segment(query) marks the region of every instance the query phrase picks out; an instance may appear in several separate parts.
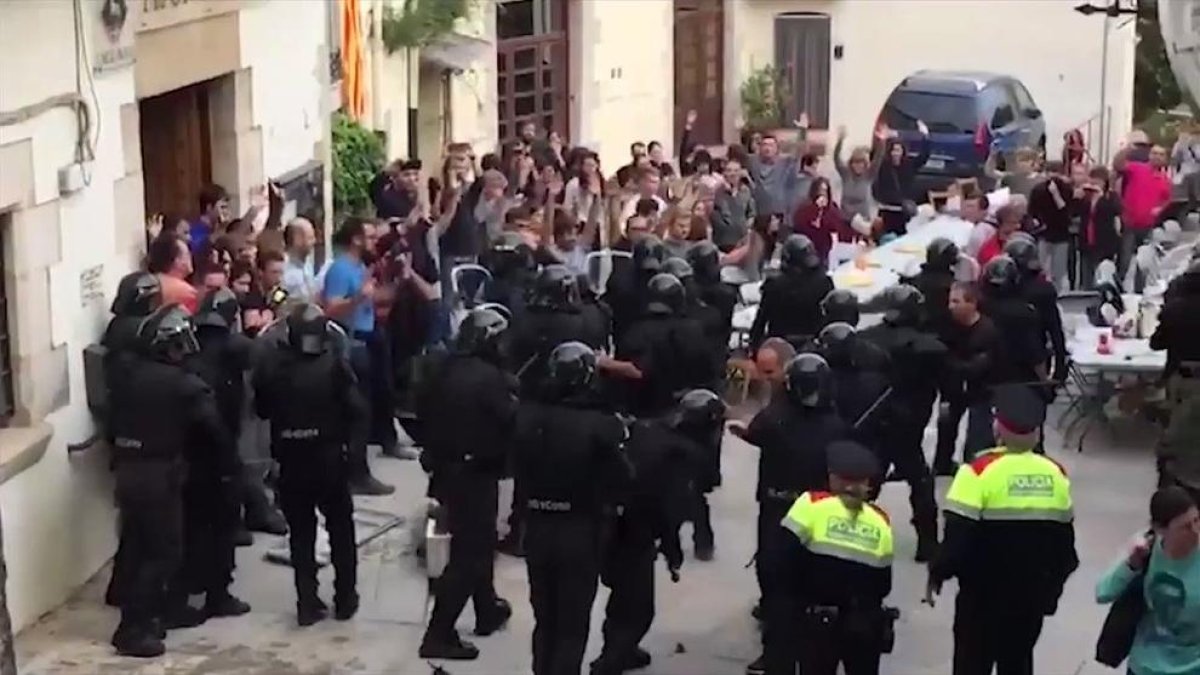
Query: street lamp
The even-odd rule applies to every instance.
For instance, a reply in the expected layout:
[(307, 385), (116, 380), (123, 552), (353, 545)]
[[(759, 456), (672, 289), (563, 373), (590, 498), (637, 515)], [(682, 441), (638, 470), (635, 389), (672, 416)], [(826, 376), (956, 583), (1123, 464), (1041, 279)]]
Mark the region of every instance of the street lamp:
[(1103, 13), (1104, 19), (1101, 65), (1100, 98), (1100, 111), (1099, 115), (1100, 127), (1100, 156), (1103, 162), (1108, 160), (1108, 127), (1110, 122), (1107, 109), (1107, 83), (1109, 32), (1109, 20), (1124, 15), (1131, 14), (1136, 15), (1139, 11), (1135, 0), (1135, 6), (1131, 8), (1121, 7), (1120, 0), (1113, 0), (1105, 5), (1097, 5), (1085, 2), (1074, 7), (1074, 11), (1086, 16)]

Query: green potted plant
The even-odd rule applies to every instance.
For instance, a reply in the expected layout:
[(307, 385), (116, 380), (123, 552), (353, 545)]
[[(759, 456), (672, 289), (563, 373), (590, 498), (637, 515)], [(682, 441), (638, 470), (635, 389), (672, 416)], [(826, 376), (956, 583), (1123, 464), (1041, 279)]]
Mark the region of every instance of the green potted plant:
[(783, 102), (786, 97), (786, 85), (775, 66), (767, 65), (753, 70), (742, 83), (739, 90), (743, 128), (756, 131), (769, 131), (783, 126)]
[(372, 208), (369, 185), (385, 164), (385, 152), (383, 144), (377, 135), (340, 111), (334, 115), (332, 131), (333, 157), (334, 216), (337, 222), (348, 215), (370, 215)]

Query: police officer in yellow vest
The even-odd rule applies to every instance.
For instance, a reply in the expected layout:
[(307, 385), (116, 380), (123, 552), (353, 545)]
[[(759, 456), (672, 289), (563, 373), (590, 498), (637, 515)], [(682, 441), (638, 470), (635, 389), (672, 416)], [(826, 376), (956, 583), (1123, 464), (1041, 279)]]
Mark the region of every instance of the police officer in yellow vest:
[(785, 540), (778, 546), (759, 549), (772, 551), (774, 559), (765, 561), (778, 583), (772, 592), (781, 594), (794, 623), (788, 632), (795, 639), (765, 644), (765, 671), (767, 675), (795, 675), (798, 663), (802, 675), (836, 675), (840, 663), (848, 675), (878, 675), (881, 653), (891, 652), (892, 624), (898, 613), (882, 605), (892, 586), (893, 533), (887, 515), (867, 498), (882, 469), (873, 452), (853, 441), (836, 441), (828, 447), (829, 492), (809, 490), (796, 499), (775, 534)]
[(1033, 453), (1045, 415), (1045, 404), (1029, 387), (1014, 385), (994, 389), (995, 431), (999, 446), (960, 468), (946, 498), (944, 544), (930, 567), (926, 601), (930, 605), (946, 579), (957, 577), (959, 585), (954, 622), (953, 675), (990, 675), (994, 668), (999, 675), (1033, 675), (1033, 651), (1046, 617), (1054, 614), (1066, 580), (1077, 567), (1070, 483), (1062, 467), (1050, 458)]

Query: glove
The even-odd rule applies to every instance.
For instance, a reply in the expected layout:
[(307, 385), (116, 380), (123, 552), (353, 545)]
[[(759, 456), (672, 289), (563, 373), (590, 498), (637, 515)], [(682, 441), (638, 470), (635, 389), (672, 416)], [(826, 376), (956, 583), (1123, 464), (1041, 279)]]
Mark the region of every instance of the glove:
[(669, 572), (672, 583), (678, 583), (681, 577), (680, 574), (680, 569), (677, 567), (669, 567)]

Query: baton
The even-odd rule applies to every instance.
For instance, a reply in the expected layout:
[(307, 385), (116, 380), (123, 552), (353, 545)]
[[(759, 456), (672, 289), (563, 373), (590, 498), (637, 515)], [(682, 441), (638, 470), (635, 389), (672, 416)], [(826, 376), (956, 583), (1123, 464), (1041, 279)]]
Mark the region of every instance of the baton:
[(873, 414), (890, 396), (893, 392), (893, 387), (888, 387), (874, 402), (855, 422), (851, 427), (857, 431), (869, 416)]

